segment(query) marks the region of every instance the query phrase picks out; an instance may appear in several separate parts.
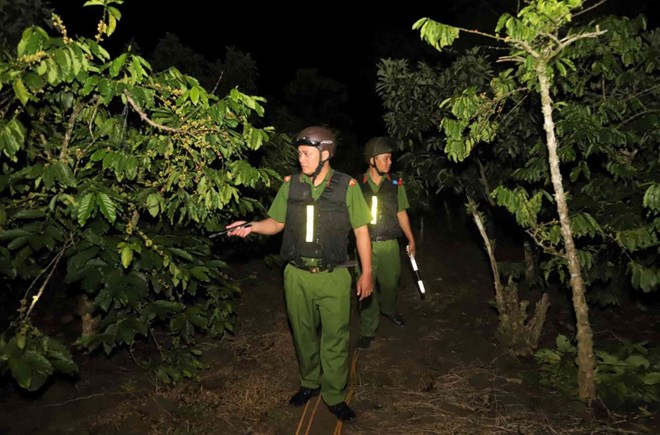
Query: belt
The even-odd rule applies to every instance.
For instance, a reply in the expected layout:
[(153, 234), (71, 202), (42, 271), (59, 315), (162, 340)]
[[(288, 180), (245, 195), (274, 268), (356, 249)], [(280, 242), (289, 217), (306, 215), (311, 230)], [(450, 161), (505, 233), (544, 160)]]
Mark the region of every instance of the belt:
[(299, 269), (307, 271), (311, 273), (317, 273), (326, 271), (331, 272), (337, 268), (346, 268), (355, 267), (358, 263), (354, 260), (348, 260), (343, 263), (338, 265), (327, 266), (319, 265), (308, 265), (296, 263), (295, 261), (290, 261), (289, 264)]
[(377, 242), (384, 241), (393, 240), (393, 238), (384, 236), (374, 236), (376, 237), (371, 237), (371, 241), (373, 242)]
[(334, 269), (334, 265), (333, 267), (317, 266), (309, 266), (297, 264), (293, 262), (288, 263), (299, 269), (312, 273), (318, 273), (328, 271), (332, 272)]

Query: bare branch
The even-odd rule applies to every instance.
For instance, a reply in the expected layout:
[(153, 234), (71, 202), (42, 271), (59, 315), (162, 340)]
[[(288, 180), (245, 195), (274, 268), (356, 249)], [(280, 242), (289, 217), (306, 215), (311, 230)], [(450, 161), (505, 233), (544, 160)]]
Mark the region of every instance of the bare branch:
[(93, 101), (94, 103), (94, 109), (91, 116), (89, 121), (88, 126), (89, 131), (92, 138), (92, 142), (93, 144), (96, 140), (92, 128), (93, 123), (96, 117), (101, 100), (99, 95), (96, 95)]
[(480, 161), (477, 157), (476, 161), (479, 169), (480, 176), (486, 196), (488, 202), (491, 207), (495, 207), (497, 205), (491, 196), (491, 191), (488, 180), (486, 176), (485, 169)]
[(525, 59), (523, 57), (517, 56), (502, 56), (496, 60), (497, 63), (510, 62), (523, 63)]
[(543, 36), (544, 36), (553, 41), (557, 44), (561, 44), (561, 41), (554, 35), (550, 33), (546, 33), (544, 32), (540, 34)]
[(548, 242), (544, 239), (538, 234), (538, 228), (531, 228), (524, 231), (532, 238), (532, 239), (545, 253), (562, 258), (566, 258), (566, 254), (562, 251), (558, 250)]
[[(22, 320), (26, 320), (29, 316), (34, 308), (41, 297), (48, 283), (52, 277), (56, 269), (59, 262), (68, 248), (74, 244), (72, 238), (58, 253), (55, 257), (43, 271), (35, 279), (32, 284), (34, 284), (41, 274), (50, 267), (51, 269), (48, 275), (42, 284), (37, 294), (32, 297), (32, 301), (29, 308), (26, 313), (22, 316)], [(27, 299), (27, 292), (26, 297)]]
[(539, 53), (531, 47), (531, 46), (528, 42), (519, 40), (511, 39), (510, 42), (511, 42), (516, 46), (522, 49), (534, 58), (537, 59), (540, 57)]
[(460, 27), (454, 26), (454, 27), (460, 31), (485, 37), (492, 39), (494, 39), (501, 42), (508, 42), (508, 38), (505, 38), (498, 35), (495, 35), (473, 29), (468, 29)]
[(494, 279), (494, 284), (496, 291), (497, 306), (500, 307), (504, 306), (504, 299), (503, 295), (504, 289), (501, 281), (493, 246), (486, 232), (483, 221), (475, 203), (472, 199), (468, 197), (468, 208), (478, 229), (484, 243), (486, 249)]
[(141, 119), (154, 128), (172, 133), (184, 133), (182, 130), (166, 126), (155, 122), (149, 118), (146, 114), (135, 101), (127, 90), (124, 90), (124, 94), (128, 102), (131, 106), (139, 115)]
[(211, 90), (211, 94), (215, 94), (216, 91), (219, 86), (220, 83), (223, 77), (224, 73), (224, 71), (222, 71), (219, 76), (217, 81), (212, 91)]
[[(526, 95), (525, 95), (515, 104), (513, 108), (510, 109), (500, 121), (500, 125), (506, 125), (506, 122), (508, 119), (521, 104), (528, 98), (529, 94), (528, 94)], [(525, 88), (521, 88), (518, 90), (522, 91), (526, 90)]]
[(604, 34), (608, 31), (606, 30), (600, 30), (599, 26), (596, 26), (596, 31), (592, 32), (585, 33), (563, 38), (561, 42), (557, 48), (551, 53), (548, 59), (555, 57), (557, 55), (564, 49), (571, 44), (579, 40), (591, 38), (595, 38)]
[(653, 110), (648, 110), (637, 113), (626, 119), (620, 122), (617, 127), (621, 127), (638, 118), (649, 114), (656, 113), (660, 112), (660, 109), (651, 109)]
[(74, 126), (77, 119), (81, 111), (85, 104), (81, 101), (76, 104), (70, 117), (69, 118), (62, 145), (59, 156), (59, 160), (64, 161), (66, 158), (69, 144), (71, 139)]
[(576, 17), (589, 11), (598, 7), (606, 2), (608, 0), (602, 0), (587, 8), (585, 8), (580, 11), (573, 14), (573, 17)]

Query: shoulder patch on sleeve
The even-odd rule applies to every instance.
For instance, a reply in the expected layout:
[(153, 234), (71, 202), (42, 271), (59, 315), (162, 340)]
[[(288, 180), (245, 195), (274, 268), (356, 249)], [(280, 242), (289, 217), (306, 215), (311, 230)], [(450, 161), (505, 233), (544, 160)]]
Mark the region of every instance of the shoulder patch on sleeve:
[(403, 180), (402, 178), (398, 178), (398, 180), (395, 180), (394, 183), (396, 185), (403, 185)]
[(349, 181), (348, 185), (351, 186), (357, 185), (355, 184), (357, 183), (355, 179), (351, 178)]
[(288, 175), (283, 178), (283, 182), (289, 182), (291, 179), (291, 175)]

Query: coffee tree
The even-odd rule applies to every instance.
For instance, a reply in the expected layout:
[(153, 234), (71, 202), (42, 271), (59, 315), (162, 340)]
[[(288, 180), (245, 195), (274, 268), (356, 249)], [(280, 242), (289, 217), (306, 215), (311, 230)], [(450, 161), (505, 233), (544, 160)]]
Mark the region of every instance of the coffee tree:
[(0, 62), (0, 149), (2, 172), (0, 179), (0, 269), (18, 313), (0, 339), (0, 371), (9, 371), (23, 389), (37, 390), (53, 372), (73, 373), (77, 369), (66, 346), (40, 332), (32, 319), (35, 309), (48, 310), (52, 307), (38, 306), (49, 292), (65, 294), (72, 299), (77, 292), (87, 304), (79, 345), (91, 351), (101, 347), (108, 355), (121, 346), (130, 348), (141, 340), (152, 340), (163, 358), (155, 371), (165, 383), (194, 375), (201, 366), (195, 337), (201, 332), (217, 337), (232, 328), (232, 298), (239, 289), (223, 270), (227, 266), (217, 258), (207, 234), (222, 228), (231, 217), (259, 212), (261, 204), (250, 195), (270, 185), (277, 175), (272, 169), (253, 166), (249, 157), (269, 140), (270, 130), (254, 127), (253, 122), (263, 114), (262, 100), (233, 89), (223, 99), (210, 94), (195, 79), (172, 69), (154, 75), (144, 58), (129, 51), (114, 57), (103, 48), (102, 41), (113, 33), (120, 18), (119, 0), (90, 0), (85, 4), (103, 11), (94, 38), (69, 36), (65, 24), (54, 14), (52, 20), (57, 36), (40, 27), (26, 28), (14, 53)]

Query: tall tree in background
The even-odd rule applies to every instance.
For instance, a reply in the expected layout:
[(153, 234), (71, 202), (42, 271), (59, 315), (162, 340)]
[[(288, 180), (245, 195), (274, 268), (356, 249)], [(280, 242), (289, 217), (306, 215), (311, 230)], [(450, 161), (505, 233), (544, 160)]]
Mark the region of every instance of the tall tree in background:
[(357, 144), (353, 131), (354, 127), (353, 122), (346, 112), (346, 106), (349, 98), (347, 85), (323, 74), (317, 68), (304, 68), (296, 71), (293, 78), (284, 86), (282, 96), (272, 100), (268, 120), (283, 134), (294, 135), (304, 127), (310, 125), (324, 125), (333, 129), (336, 133), (342, 151), (335, 156), (336, 166), (349, 173), (354, 173), (362, 169), (361, 158), (361, 144)]
[(257, 91), (257, 65), (249, 53), (244, 53), (233, 47), (225, 47), (225, 59), (209, 59), (183, 44), (177, 34), (167, 33), (159, 41), (151, 56), (151, 63), (155, 71), (162, 71), (169, 68), (174, 67), (186, 74), (197, 78), (206, 90), (219, 96), (227, 95), (232, 88), (238, 87), (241, 92), (250, 93)]
[(50, 17), (53, 11), (49, 0), (12, 0), (0, 2), (0, 53), (12, 50), (18, 42), (24, 29), (31, 25), (43, 25)]
[[(560, 165), (574, 164), (576, 168), (571, 173), (571, 181), (590, 177), (589, 168), (605, 169), (614, 176), (622, 177), (624, 168), (629, 169), (625, 177), (638, 176), (645, 182), (628, 186), (635, 194), (637, 209), (641, 211), (643, 206), (656, 213), (657, 159), (644, 157), (634, 160), (634, 148), (657, 149), (657, 124), (654, 105), (657, 100), (657, 56), (652, 56), (658, 35), (650, 34), (646, 46), (640, 38), (631, 37), (636, 27), (625, 20), (612, 20), (601, 28), (596, 24), (581, 28), (565, 28), (582, 5), (580, 0), (565, 1), (532, 1), (515, 16), (504, 14), (499, 21), (494, 35), (439, 24), (427, 19), (419, 20), (415, 27), (421, 29), (422, 36), (439, 50), (453, 43), (461, 31), (483, 35), (504, 43), (510, 53), (498, 60), (517, 63), (518, 68), (501, 72), (492, 82), (490, 92), (478, 92), (472, 87), (442, 104), (450, 108), (453, 116), (444, 118), (441, 124), (447, 139), (445, 150), (450, 158), (463, 161), (480, 142), (492, 142), (498, 135), (506, 102), (523, 91), (538, 96), (543, 120), (545, 159), (532, 158), (514, 174), (519, 181), (533, 173), (536, 181), (548, 180), (554, 192), (552, 199), (541, 187), (530, 195), (521, 185), (511, 188), (500, 186), (492, 193), (498, 203), (507, 207), (534, 238), (542, 249), (556, 256), (555, 265), (567, 264), (577, 322), (578, 356), (578, 393), (587, 402), (595, 400), (596, 390), (593, 343), (585, 295), (584, 266), (590, 268), (591, 252), (577, 249), (574, 237), (606, 237), (608, 232), (630, 241), (632, 231), (616, 231), (601, 225), (587, 212), (570, 212)], [(629, 86), (625, 72), (617, 77), (619, 65), (635, 66), (634, 74), (647, 74), (648, 82), (640, 82), (629, 108), (618, 107), (628, 113), (629, 118), (615, 119), (619, 114), (607, 109), (616, 102), (608, 92)], [(552, 95), (574, 98), (588, 96), (598, 83), (592, 78), (609, 69), (601, 78), (603, 112), (586, 123), (579, 110), (573, 110), (579, 105), (588, 114), (591, 109), (582, 103), (553, 103)], [(638, 243), (618, 243), (630, 251), (657, 245), (658, 218), (649, 225), (634, 232)], [(633, 285), (648, 290), (657, 285), (657, 268), (641, 270), (631, 263)], [(554, 200), (559, 221), (541, 224), (537, 222), (544, 198)], [(576, 67), (577, 60), (593, 67), (592, 73)], [(564, 144), (558, 144), (558, 137), (566, 140)], [(603, 37), (608, 43), (603, 50)], [(582, 160), (576, 161), (578, 151)]]

